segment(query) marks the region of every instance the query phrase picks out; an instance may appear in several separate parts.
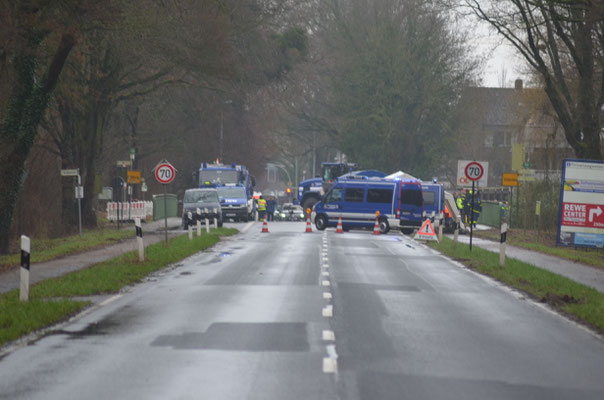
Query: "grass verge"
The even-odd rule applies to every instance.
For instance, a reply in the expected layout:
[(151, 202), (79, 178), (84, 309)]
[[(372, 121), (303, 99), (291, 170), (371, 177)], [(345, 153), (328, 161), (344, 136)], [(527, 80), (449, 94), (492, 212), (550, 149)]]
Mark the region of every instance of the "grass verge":
[[(114, 229), (102, 229), (98, 230), (88, 230), (83, 232), (82, 239), (79, 234), (55, 239), (32, 239), (31, 259), (31, 263), (37, 263), (46, 261), (67, 255), (85, 251), (99, 246), (113, 243), (128, 238), (133, 238), (135, 234), (132, 229), (112, 230)], [(12, 267), (20, 265), (20, 253), (14, 253), (16, 254), (0, 255), (0, 271)]]
[[(525, 248), (531, 250), (559, 257), (592, 266), (600, 269), (604, 269), (604, 249), (563, 247), (556, 247), (556, 233), (539, 231), (516, 229), (508, 230), (507, 241), (508, 245)], [(484, 231), (474, 231), (474, 236), (482, 238), (499, 242), (500, 235), (498, 228)]]
[(30, 333), (66, 319), (88, 306), (91, 302), (71, 300), (71, 296), (85, 296), (115, 293), (126, 286), (137, 283), (151, 273), (216, 244), (222, 236), (228, 236), (238, 233), (236, 229), (220, 228), (191, 241), (186, 234), (169, 240), (168, 246), (161, 242), (146, 247), (144, 262), (138, 262), (138, 252), (131, 252), (82, 270), (73, 272), (60, 277), (42, 281), (30, 288), (30, 301), (26, 303), (20, 302), (18, 290), (13, 290), (0, 296), (0, 346)]
[(445, 237), (442, 243), (430, 242), (431, 247), (477, 271), (524, 292), (534, 299), (547, 304), (566, 315), (604, 334), (604, 295), (596, 290), (564, 277), (512, 258), (506, 258), (505, 267), (501, 268), (499, 264), (499, 254), (482, 249), (474, 246), (471, 252), (468, 245), (459, 243), (455, 247), (453, 240)]

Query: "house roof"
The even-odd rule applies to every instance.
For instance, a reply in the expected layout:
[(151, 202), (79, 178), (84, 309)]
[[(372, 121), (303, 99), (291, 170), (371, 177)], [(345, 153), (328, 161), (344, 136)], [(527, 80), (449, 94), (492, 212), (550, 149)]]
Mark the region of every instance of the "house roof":
[(460, 101), (460, 106), (474, 117), (482, 119), (482, 125), (502, 126), (519, 125), (524, 124), (535, 110), (534, 106), (537, 101), (542, 101), (545, 93), (539, 89), (531, 89), (497, 88), (475, 87), (467, 87), (462, 93)]

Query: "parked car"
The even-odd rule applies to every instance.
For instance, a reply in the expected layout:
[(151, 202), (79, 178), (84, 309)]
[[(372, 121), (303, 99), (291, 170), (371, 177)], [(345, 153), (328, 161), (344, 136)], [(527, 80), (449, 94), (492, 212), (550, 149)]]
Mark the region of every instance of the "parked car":
[(283, 211), (283, 206), (281, 205), (277, 205), (275, 210), (273, 216), (274, 221), (284, 221), (285, 219), (285, 214)]
[[(183, 199), (183, 209), (182, 222), (183, 228), (187, 229), (189, 225), (194, 225), (199, 218), (203, 222), (207, 217), (212, 224), (215, 217), (217, 219), (217, 223), (220, 228), (223, 224), (223, 220), (221, 207), (217, 190), (214, 188), (200, 188), (198, 189), (190, 189), (186, 190)], [(197, 214), (197, 209), (200, 209), (201, 214)], [(192, 215), (190, 219), (188, 215), (190, 211)]]
[(289, 221), (304, 221), (304, 212), (301, 206), (290, 203), (283, 204), (282, 214), (284, 214), (284, 220)]

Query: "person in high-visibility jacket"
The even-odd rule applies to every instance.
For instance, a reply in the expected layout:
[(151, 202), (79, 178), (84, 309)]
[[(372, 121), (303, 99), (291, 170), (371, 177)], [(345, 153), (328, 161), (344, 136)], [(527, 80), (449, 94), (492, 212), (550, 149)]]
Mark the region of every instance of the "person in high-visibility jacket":
[(476, 228), (476, 224), (479, 218), (482, 208), (479, 192), (476, 192), (473, 203), (473, 209), (472, 206), (472, 201), (470, 198), (471, 218), (471, 222), (474, 228), (475, 226)]
[(463, 211), (463, 199), (462, 194), (459, 194), (456, 199), (456, 203), (457, 207), (461, 213), (462, 209)]
[(265, 199), (264, 199), (262, 195), (261, 194), (257, 202), (257, 209), (259, 216), (260, 221), (265, 219), (266, 213), (267, 203)]
[(505, 201), (501, 203), (501, 215), (502, 221), (508, 221), (509, 216), (509, 212), (510, 208), (508, 203), (509, 202)]

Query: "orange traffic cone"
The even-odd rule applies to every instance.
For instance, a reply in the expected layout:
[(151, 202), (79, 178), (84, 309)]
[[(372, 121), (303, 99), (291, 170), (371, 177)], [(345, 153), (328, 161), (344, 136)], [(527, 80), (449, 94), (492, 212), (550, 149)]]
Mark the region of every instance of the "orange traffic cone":
[(336, 233), (343, 233), (342, 218), (340, 214), (337, 226)]
[(261, 233), (267, 233), (269, 232), (266, 218), (265, 216), (262, 229)]
[(378, 218), (380, 217), (376, 216), (376, 219), (373, 232), (373, 235), (380, 235), (380, 231)]
[(313, 232), (312, 229), (310, 215), (310, 213), (307, 218), (306, 228), (305, 232), (307, 233), (311, 233)]

